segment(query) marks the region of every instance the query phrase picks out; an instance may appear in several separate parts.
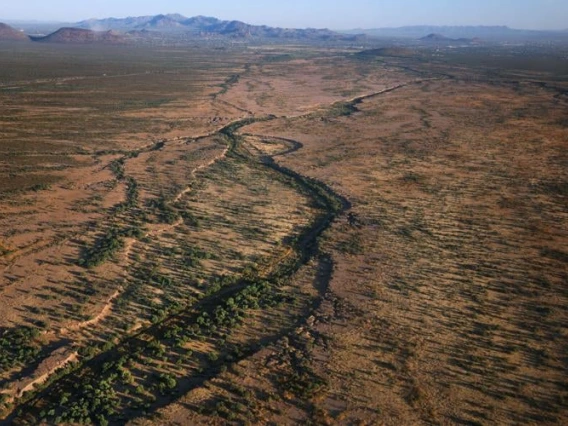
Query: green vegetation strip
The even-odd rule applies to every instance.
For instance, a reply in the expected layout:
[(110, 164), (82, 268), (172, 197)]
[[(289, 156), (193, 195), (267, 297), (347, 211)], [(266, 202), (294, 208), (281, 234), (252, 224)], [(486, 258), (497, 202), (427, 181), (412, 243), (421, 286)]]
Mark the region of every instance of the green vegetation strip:
[[(153, 412), (179, 395), (215, 376), (230, 364), (251, 355), (259, 348), (255, 345), (242, 347), (226, 344), (226, 337), (233, 329), (242, 325), (250, 310), (269, 309), (284, 303), (291, 303), (292, 299), (280, 290), (290, 277), (318, 251), (317, 242), (319, 236), (337, 215), (349, 207), (349, 203), (322, 183), (278, 165), (266, 156), (261, 163), (280, 173), (299, 191), (309, 195), (323, 212), (312, 225), (293, 241), (298, 255), (287, 258), (263, 280), (254, 269), (248, 269), (241, 279), (232, 279), (210, 289), (210, 293), (190, 308), (180, 305), (154, 318), (155, 324), (118, 344), (107, 342), (103, 346), (83, 348), (80, 352), (81, 364), (58, 372), (54, 378), (38, 389), (35, 395), (29, 394), (24, 397), (15, 416), (15, 424), (34, 424), (39, 420), (54, 424), (62, 423), (95, 424), (122, 423), (143, 413)], [(120, 229), (112, 226), (83, 257), (82, 264), (87, 267), (98, 266), (123, 247), (125, 236), (137, 236), (135, 228)], [(310, 395), (314, 389), (323, 386), (322, 380), (313, 374), (307, 365), (299, 364), (289, 389), (299, 395)], [(230, 151), (236, 155), (239, 139), (235, 131), (258, 120), (245, 119), (223, 128), (219, 133), (227, 136)], [(209, 341), (213, 348), (207, 357), (195, 355), (187, 346), (188, 342)], [(187, 377), (175, 375), (184, 369), (194, 372), (189, 383)], [(158, 201), (154, 208), (165, 213), (167, 208)], [(282, 331), (273, 337), (273, 342), (284, 335)], [(131, 371), (139, 371), (135, 378)]]
[(5, 330), (0, 333), (0, 373), (10, 370), (18, 366), (26, 365), (35, 362), (40, 353), (40, 347), (33, 341), (39, 336), (40, 331), (35, 328), (24, 326)]
[(124, 237), (141, 238), (144, 236), (144, 231), (138, 227), (130, 227), (121, 229), (113, 225), (108, 231), (96, 241), (94, 246), (86, 250), (83, 256), (79, 261), (79, 265), (88, 268), (92, 268), (100, 265), (115, 256), (117, 252), (124, 248)]

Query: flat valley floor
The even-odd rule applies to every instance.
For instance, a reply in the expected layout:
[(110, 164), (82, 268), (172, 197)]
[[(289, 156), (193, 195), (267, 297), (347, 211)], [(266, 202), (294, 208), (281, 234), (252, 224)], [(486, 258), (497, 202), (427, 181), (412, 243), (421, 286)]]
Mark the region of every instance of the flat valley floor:
[(385, 49), (359, 55), (355, 49), (291, 46), (151, 48), (0, 44), (0, 424), (222, 425), (226, 424), (407, 425), (568, 424), (568, 68), (565, 60), (519, 57), (504, 51), (398, 53)]

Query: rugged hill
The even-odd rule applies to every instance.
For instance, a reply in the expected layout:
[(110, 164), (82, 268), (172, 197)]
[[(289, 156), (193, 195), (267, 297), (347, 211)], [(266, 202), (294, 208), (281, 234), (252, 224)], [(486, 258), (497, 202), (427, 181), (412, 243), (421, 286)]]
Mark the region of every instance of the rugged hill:
[(278, 28), (266, 26), (252, 25), (237, 20), (227, 21), (211, 17), (199, 16), (188, 18), (178, 14), (131, 17), (122, 19), (110, 18), (98, 20), (93, 19), (76, 23), (77, 28), (100, 30), (139, 31), (143, 30), (156, 31), (168, 33), (188, 33), (203, 36), (223, 36), (235, 38), (274, 38), (297, 39), (327, 39), (354, 40), (358, 37), (340, 34), (327, 29), (298, 29)]
[(434, 33), (432, 33), (424, 37), (420, 38), (420, 40), (425, 41), (449, 41), (453, 40), (449, 38), (440, 34)]
[(55, 32), (44, 37), (32, 37), (32, 41), (59, 43), (66, 43), (87, 44), (91, 43), (114, 44), (121, 44), (126, 42), (127, 38), (123, 35), (111, 30), (107, 31), (94, 31), (86, 29), (65, 27), (60, 29)]
[(182, 28), (185, 26), (180, 22), (173, 16), (159, 15), (155, 16), (146, 23), (141, 26), (141, 28), (150, 29), (175, 29)]
[(29, 41), (29, 37), (24, 33), (13, 28), (3, 23), (0, 23), (0, 41)]

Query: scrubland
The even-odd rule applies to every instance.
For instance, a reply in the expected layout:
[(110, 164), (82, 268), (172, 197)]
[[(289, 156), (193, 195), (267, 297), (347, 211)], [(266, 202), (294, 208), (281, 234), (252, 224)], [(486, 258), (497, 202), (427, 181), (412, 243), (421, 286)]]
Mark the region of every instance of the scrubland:
[(403, 57), (357, 55), (347, 50), (310, 47), (153, 48), (32, 46), (0, 45), (0, 384), (4, 424), (406, 424), (562, 424), (568, 421), (566, 384), (568, 220), (567, 203), (567, 70), (556, 65), (535, 70), (529, 58), (491, 66), (491, 52), (472, 64), (462, 54), (423, 52)]

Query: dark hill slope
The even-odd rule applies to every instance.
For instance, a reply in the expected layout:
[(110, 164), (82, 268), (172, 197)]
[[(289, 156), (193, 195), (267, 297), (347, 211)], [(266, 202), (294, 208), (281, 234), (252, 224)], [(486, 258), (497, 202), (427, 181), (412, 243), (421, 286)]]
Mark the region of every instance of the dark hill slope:
[(451, 41), (453, 40), (449, 38), (440, 34), (434, 33), (433, 33), (421, 38), (420, 40), (425, 41)]
[(28, 41), (30, 40), (28, 36), (22, 32), (15, 29), (3, 23), (0, 23), (0, 41)]
[(99, 32), (85, 29), (75, 28), (66, 28), (68, 27), (59, 29), (55, 32), (44, 37), (33, 37), (32, 40), (39, 42), (61, 43), (78, 44), (89, 44), (93, 43), (110, 44), (122, 44), (128, 41), (126, 37), (114, 31), (110, 31)]
[(466, 38), (460, 38), (456, 39), (450, 38), (440, 34), (433, 33), (419, 39), (424, 42), (450, 43), (455, 42), (470, 44), (475, 43), (476, 44), (481, 42), (480, 38), (472, 38), (474, 39)]

